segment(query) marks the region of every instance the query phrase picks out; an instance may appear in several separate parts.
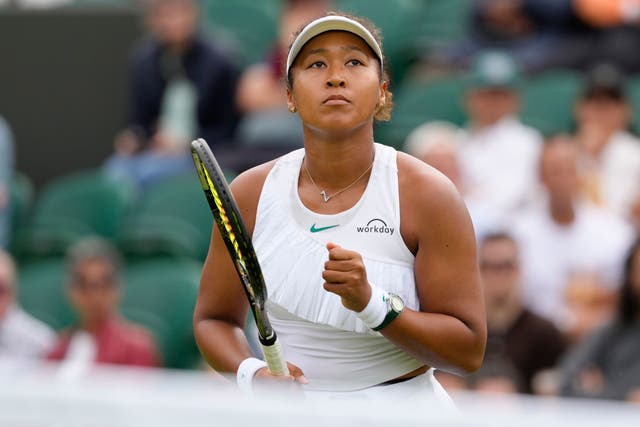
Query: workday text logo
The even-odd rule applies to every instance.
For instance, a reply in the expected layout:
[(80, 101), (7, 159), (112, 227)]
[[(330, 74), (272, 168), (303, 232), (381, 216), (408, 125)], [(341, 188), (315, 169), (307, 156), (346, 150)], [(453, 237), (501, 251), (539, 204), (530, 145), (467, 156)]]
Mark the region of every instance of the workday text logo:
[(386, 234), (393, 235), (395, 228), (387, 226), (386, 222), (378, 218), (374, 218), (368, 222), (365, 226), (357, 226), (356, 228), (357, 232), (361, 233), (365, 233)]

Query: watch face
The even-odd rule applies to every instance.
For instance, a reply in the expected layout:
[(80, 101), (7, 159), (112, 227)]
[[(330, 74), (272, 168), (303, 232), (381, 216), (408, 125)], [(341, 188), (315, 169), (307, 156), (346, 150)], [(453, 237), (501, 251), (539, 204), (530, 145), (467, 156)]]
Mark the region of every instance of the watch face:
[(404, 308), (404, 303), (402, 299), (398, 296), (396, 295), (392, 295), (390, 299), (391, 308), (395, 311), (397, 312), (401, 312)]

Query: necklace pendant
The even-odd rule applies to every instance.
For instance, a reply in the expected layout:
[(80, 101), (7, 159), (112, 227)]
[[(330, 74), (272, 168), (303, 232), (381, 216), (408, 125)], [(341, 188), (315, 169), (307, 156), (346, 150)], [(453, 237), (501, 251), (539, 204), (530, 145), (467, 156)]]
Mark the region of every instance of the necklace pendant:
[(332, 196), (327, 196), (326, 192), (323, 189), (320, 193), (325, 203), (329, 201), (331, 197)]

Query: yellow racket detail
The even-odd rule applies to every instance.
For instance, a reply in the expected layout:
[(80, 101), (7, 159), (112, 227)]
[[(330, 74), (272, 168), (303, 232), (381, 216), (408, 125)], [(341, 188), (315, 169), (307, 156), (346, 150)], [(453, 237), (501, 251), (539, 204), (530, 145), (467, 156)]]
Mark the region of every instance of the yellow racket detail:
[(211, 190), (214, 201), (218, 209), (223, 223), (230, 239), (236, 252), (240, 258), (243, 258), (242, 253), (240, 249), (239, 244), (230, 224), (229, 218), (223, 206), (220, 198), (218, 193), (213, 185), (210, 178), (208, 174), (205, 169), (205, 174)]
[(192, 155), (199, 180), (216, 223), (229, 254), (232, 260), (248, 299), (258, 331), (258, 336), (270, 371), (279, 375), (288, 375), (288, 368), (275, 332), (270, 323), (265, 307), (267, 299), (267, 290), (257, 257), (239, 211), (224, 175), (211, 151), (204, 140), (200, 139), (191, 143)]

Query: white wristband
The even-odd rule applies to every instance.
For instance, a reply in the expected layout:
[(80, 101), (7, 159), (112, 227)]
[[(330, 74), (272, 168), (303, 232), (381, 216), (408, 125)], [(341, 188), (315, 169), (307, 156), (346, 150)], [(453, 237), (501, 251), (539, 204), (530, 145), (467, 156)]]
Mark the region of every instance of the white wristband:
[(242, 361), (238, 368), (236, 377), (238, 386), (242, 391), (247, 393), (251, 393), (253, 388), (253, 379), (257, 371), (264, 367), (267, 367), (267, 363), (265, 361), (252, 357), (250, 357)]
[(365, 323), (370, 328), (374, 328), (382, 324), (387, 314), (388, 310), (386, 301), (387, 297), (387, 292), (380, 288), (374, 285), (371, 285), (371, 297), (366, 307), (361, 311), (356, 313), (357, 317)]

